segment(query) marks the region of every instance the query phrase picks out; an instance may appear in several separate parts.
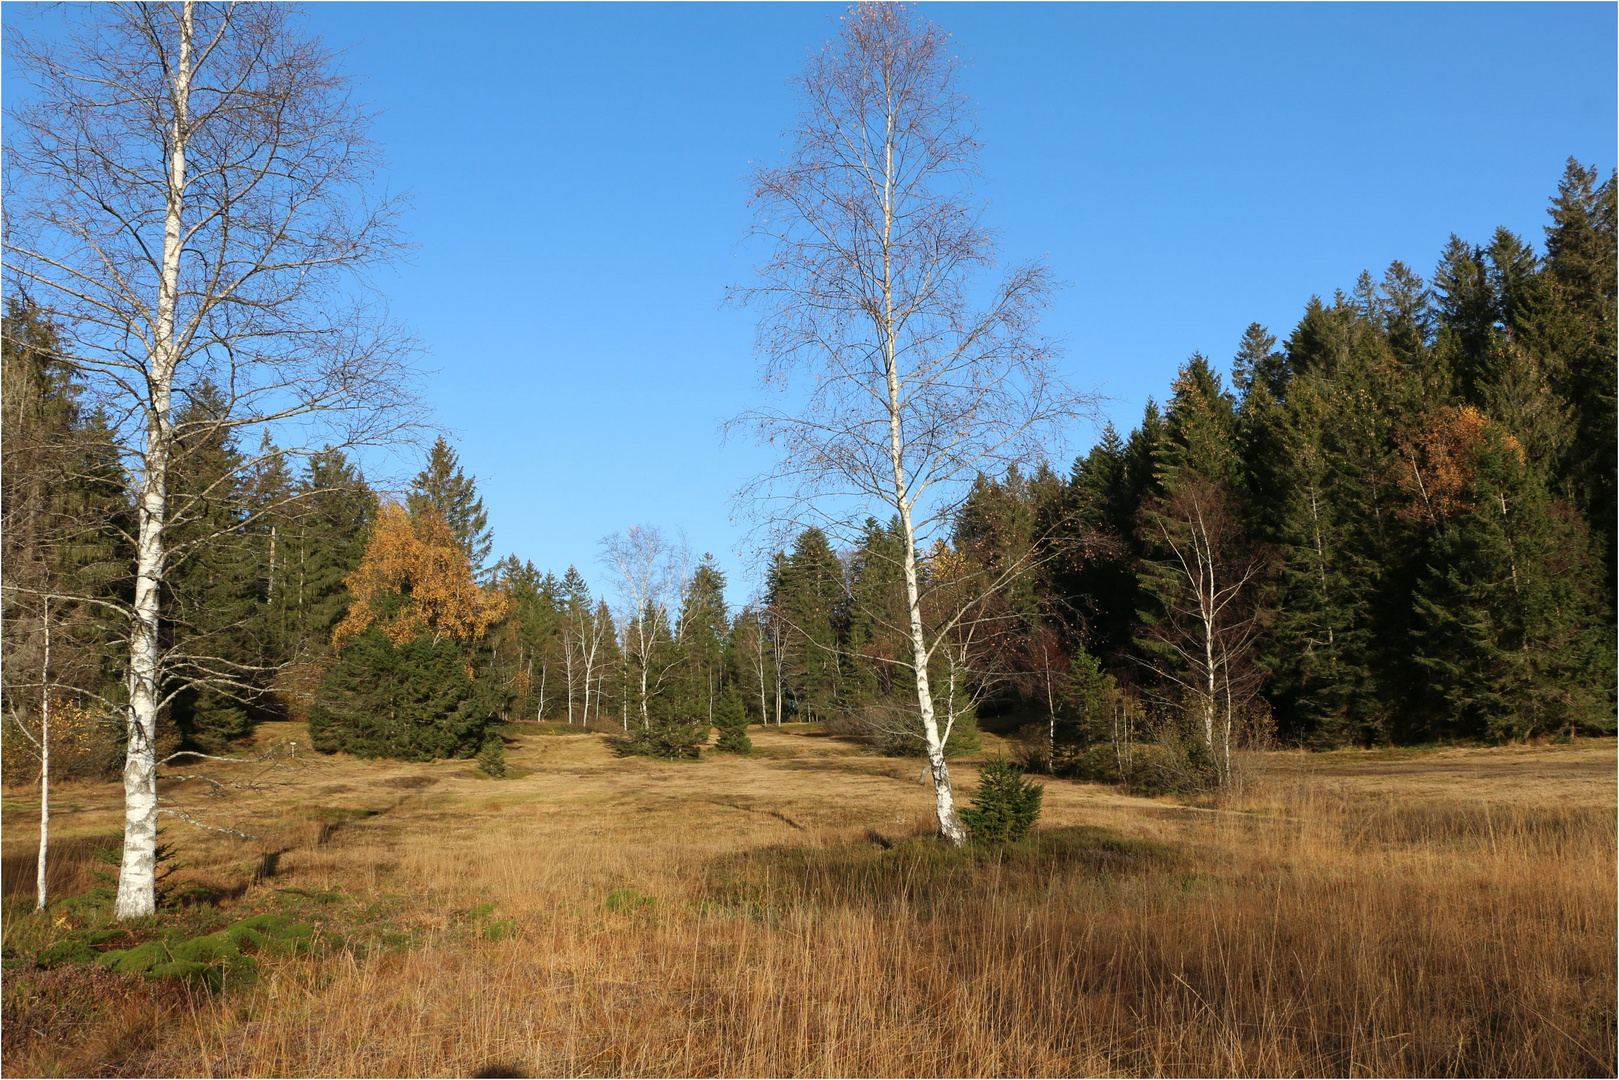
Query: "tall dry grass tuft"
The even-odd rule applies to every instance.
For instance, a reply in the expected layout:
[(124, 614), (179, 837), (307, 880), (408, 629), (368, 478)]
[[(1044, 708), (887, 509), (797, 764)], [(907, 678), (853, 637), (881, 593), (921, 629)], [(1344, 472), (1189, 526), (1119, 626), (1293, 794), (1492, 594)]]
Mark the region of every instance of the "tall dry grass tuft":
[[(600, 762), (624, 783), (607, 783), (589, 756), (528, 763), (560, 784), (549, 800), (511, 798), (512, 785), (448, 782), (328, 835), (306, 828), (273, 885), (364, 899), (398, 896), (409, 912), (408, 943), (269, 966), (256, 986), (229, 996), (194, 995), (169, 1017), (167, 1040), (124, 1064), (149, 1073), (241, 1075), (470, 1075), (475, 1073), (672, 1075), (1311, 1074), (1323, 1075), (1612, 1075), (1616, 1068), (1614, 811), (1599, 801), (1402, 797), (1398, 785), (1351, 786), (1331, 777), (1283, 777), (1228, 807), (1194, 809), (1053, 783), (1052, 825), (1020, 847), (951, 851), (918, 834), (914, 781), (871, 774), (868, 759), (825, 757), (812, 772), (775, 761), (645, 767)], [(515, 922), (515, 933), (491, 937), (469, 912)]]

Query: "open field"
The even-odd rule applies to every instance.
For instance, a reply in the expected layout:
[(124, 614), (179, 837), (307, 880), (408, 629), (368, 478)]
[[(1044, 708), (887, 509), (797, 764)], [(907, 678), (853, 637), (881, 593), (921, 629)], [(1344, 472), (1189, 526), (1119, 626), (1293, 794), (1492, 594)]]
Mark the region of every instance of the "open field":
[[(1611, 739), (1548, 747), (1268, 755), (1252, 764), (1253, 788), (1239, 800), (1194, 808), (1083, 783), (1049, 780), (1039, 841), (998, 851), (949, 852), (928, 838), (931, 788), (918, 785), (918, 763), (869, 755), (851, 742), (791, 728), (760, 733), (753, 758), (665, 764), (612, 758), (596, 735), (519, 734), (508, 752), (514, 775), (488, 780), (468, 762), (412, 764), (321, 758), (252, 790), (210, 800), (198, 781), (165, 793), (178, 804), (261, 836), (252, 842), (167, 826), (195, 905), (160, 918), (201, 932), (261, 911), (288, 911), (317, 929), (309, 956), (262, 960), (255, 978), (214, 993), (75, 965), (35, 971), (29, 959), (54, 939), (98, 918), (91, 904), (28, 918), (36, 805), (24, 788), (6, 791), (5, 1075), (469, 1075), (494, 1066), (527, 1075), (1285, 1074), (1613, 1075), (1616, 1068), (1615, 744)], [(89, 852), (118, 825), (118, 786), (68, 784), (53, 799), (64, 891), (91, 887)], [(304, 739), (291, 725), (268, 725), (260, 740)], [(956, 765), (958, 788), (971, 791), (973, 766)]]

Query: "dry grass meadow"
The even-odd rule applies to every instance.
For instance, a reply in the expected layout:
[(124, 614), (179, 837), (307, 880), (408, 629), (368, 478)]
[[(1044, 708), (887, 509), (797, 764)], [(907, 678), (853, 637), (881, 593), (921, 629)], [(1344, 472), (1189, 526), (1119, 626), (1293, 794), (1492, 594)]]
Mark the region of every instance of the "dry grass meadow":
[[(754, 757), (671, 764), (612, 758), (595, 734), (518, 734), (508, 753), (513, 775), (490, 780), (464, 761), (422, 765), (321, 758), (262, 787), (211, 800), (196, 782), (166, 795), (263, 837), (250, 842), (167, 826), (193, 903), (159, 919), (203, 931), (259, 911), (288, 911), (316, 927), (310, 955), (262, 960), (255, 977), (213, 992), (77, 964), (41, 970), (28, 958), (97, 915), (92, 905), (64, 906), (46, 920), (28, 916), (35, 804), (26, 789), (7, 790), (4, 1075), (1275, 1075), (1614, 1075), (1616, 1068), (1616, 754), (1612, 739), (1546, 747), (1265, 755), (1242, 799), (1194, 807), (1083, 783), (1049, 780), (1039, 839), (1006, 849), (948, 852), (926, 836), (931, 798), (913, 762), (870, 755), (849, 741), (793, 728), (754, 734)], [(119, 822), (116, 785), (66, 785), (55, 798), (61, 892), (93, 886), (89, 854)], [(970, 792), (975, 769), (957, 764), (958, 786)], [(299, 738), (289, 725), (259, 738)]]

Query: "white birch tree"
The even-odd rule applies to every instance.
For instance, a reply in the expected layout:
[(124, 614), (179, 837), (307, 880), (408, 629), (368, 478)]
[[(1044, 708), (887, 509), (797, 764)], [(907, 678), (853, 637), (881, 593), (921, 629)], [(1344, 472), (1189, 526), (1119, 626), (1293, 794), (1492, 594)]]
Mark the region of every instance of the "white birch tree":
[(684, 544), (668, 540), (656, 527), (637, 525), (601, 540), (601, 561), (613, 575), (619, 593), (624, 654), (637, 691), (637, 706), (643, 727), (650, 726), (649, 701), (661, 692), (672, 670), (681, 661), (678, 654), (662, 647), (679, 640), (686, 590), (691, 578), (690, 553)]
[[(197, 516), (218, 491), (174, 491), (178, 455), (218, 434), (274, 434), (264, 454), (297, 456), (393, 440), (414, 421), (408, 345), (392, 330), (361, 274), (398, 251), (395, 201), (370, 197), (378, 161), (365, 116), (322, 45), (299, 30), (297, 10), (282, 5), (185, 2), (66, 8), (71, 31), (59, 39), (12, 37), (9, 56), (33, 81), (29, 101), (8, 114), (5, 273), (9, 286), (26, 288), (64, 331), (62, 354), (110, 420), (136, 507), (132, 601), (103, 600), (126, 622), (127, 680), (124, 848), (114, 913), (119, 920), (152, 914), (158, 814), (158, 794), (157, 725), (172, 697), (199, 680), (227, 690), (251, 688), (251, 679), (224, 657), (164, 647), (165, 581), (180, 561), (222, 537), (216, 532), (172, 543), (178, 524)], [(203, 386), (215, 388), (219, 403), (184, 428), (183, 405)], [(236, 531), (281, 508), (271, 504), (234, 516)], [(247, 470), (267, 464), (249, 454)]]
[[(1039, 262), (1013, 266), (999, 281), (979, 289), (980, 276), (995, 265), (995, 245), (972, 192), (979, 146), (947, 35), (900, 4), (870, 3), (849, 9), (840, 38), (813, 57), (798, 83), (803, 105), (785, 162), (753, 174), (754, 236), (772, 249), (752, 283), (732, 295), (762, 312), (757, 341), (766, 386), (784, 400), (737, 418), (780, 453), (781, 467), (743, 491), (769, 520), (816, 524), (848, 542), (874, 506), (898, 517), (902, 536), (908, 648), (941, 835), (957, 845), (966, 839), (955, 808), (928, 664), (954, 620), (924, 625), (925, 584), (919, 553), (943, 537), (974, 476), (1043, 457), (1082, 403), (1054, 372), (1053, 353), (1034, 333), (1050, 289), (1049, 271)], [(983, 588), (1004, 584), (1004, 571)]]
[(1263, 672), (1255, 662), (1255, 648), (1271, 614), (1262, 595), (1270, 570), (1270, 552), (1247, 541), (1224, 486), (1189, 470), (1178, 475), (1171, 491), (1148, 506), (1142, 532), (1157, 557), (1142, 564), (1142, 585), (1153, 602), (1144, 614), (1142, 644), (1145, 664), (1174, 695), (1169, 702), (1180, 707), (1198, 730), (1220, 783), (1231, 782), (1233, 733), (1263, 684)]

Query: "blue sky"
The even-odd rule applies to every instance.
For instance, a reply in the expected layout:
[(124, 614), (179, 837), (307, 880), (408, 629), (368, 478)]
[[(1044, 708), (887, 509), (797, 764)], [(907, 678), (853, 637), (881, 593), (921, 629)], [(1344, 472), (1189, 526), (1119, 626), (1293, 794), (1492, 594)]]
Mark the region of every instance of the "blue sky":
[[(601, 583), (598, 539), (637, 522), (679, 531), (731, 573), (734, 603), (753, 587), (729, 495), (770, 459), (754, 446), (721, 443), (720, 423), (757, 400), (751, 313), (722, 307), (726, 286), (749, 276), (745, 175), (753, 162), (775, 160), (797, 107), (788, 80), (837, 25), (840, 5), (573, 5), (317, 4), (308, 22), (361, 81), (390, 163), (389, 184), (412, 194), (412, 259), (379, 282), (424, 347), (432, 403), (489, 506), (497, 546), (559, 573), (571, 562)], [(1070, 380), (1111, 396), (1105, 412), (1127, 429), (1194, 350), (1226, 364), (1245, 325), (1257, 319), (1285, 337), (1311, 294), (1351, 288), (1358, 271), (1400, 259), (1427, 275), (1449, 232), (1480, 242), (1499, 224), (1540, 243), (1545, 205), (1570, 154), (1607, 171), (1615, 165), (1615, 5), (1517, 5), (923, 5), (921, 11), (954, 34), (985, 144), (983, 194), (1009, 260), (1044, 255), (1064, 283), (1044, 326), (1064, 343)], [(1082, 428), (1056, 461), (1063, 468), (1096, 434)], [(5, 4), (4, 20), (26, 22), (27, 9)]]

